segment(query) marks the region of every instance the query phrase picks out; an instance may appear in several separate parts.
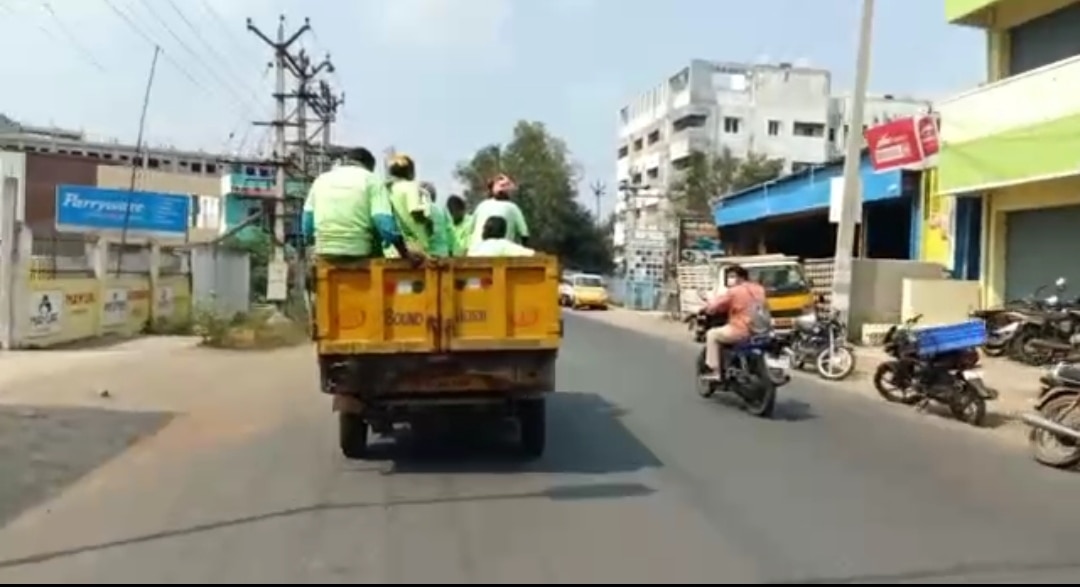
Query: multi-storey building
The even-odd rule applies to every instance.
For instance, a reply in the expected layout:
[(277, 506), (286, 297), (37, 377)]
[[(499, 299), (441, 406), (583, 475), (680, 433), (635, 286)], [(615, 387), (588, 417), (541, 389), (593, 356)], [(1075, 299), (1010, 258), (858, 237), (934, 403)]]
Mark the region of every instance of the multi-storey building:
[(1080, 2), (1073, 0), (945, 0), (946, 16), (951, 23), (985, 30), (989, 82), (936, 104), (941, 120), (937, 193), (950, 196), (956, 246), (968, 246), (979, 267), (984, 303), (994, 304), (1028, 295), (1037, 287), (1063, 276), (1072, 284), (1080, 283), (1080, 265), (1071, 261), (1080, 254), (1080, 167), (1077, 154), (1080, 150)]
[(615, 208), (616, 215), (614, 244), (622, 252), (630, 241), (656, 237), (656, 233), (673, 225), (667, 217), (665, 194), (692, 152), (718, 153), (726, 150), (741, 159), (754, 152), (785, 161), (785, 172), (797, 172), (841, 157), (847, 133), (891, 118), (928, 110), (926, 101), (888, 95), (870, 96), (863, 122), (851, 124), (849, 98), (832, 94), (830, 71), (793, 64), (747, 64), (696, 60), (619, 110), (616, 176), (622, 189)]

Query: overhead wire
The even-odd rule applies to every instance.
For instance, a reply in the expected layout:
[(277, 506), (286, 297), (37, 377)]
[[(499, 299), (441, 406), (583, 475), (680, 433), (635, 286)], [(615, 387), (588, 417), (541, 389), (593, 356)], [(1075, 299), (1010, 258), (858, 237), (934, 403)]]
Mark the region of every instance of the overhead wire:
[(161, 49), (161, 57), (194, 85), (205, 91), (211, 92), (212, 90), (206, 86), (206, 84), (197, 80), (190, 72), (167, 52), (136, 23), (133, 18), (116, 6), (112, 0), (101, 0), (136, 33), (152, 46)]
[[(38, 29), (57, 42), (70, 44), (78, 53), (82, 59), (100, 71), (104, 72), (105, 68), (91, 51), (74, 36), (66, 26), (54, 17), (58, 27), (62, 29), (62, 34), (57, 33), (40, 22), (33, 22)], [(20, 13), (14, 8), (7, 4), (0, 4), (0, 12), (5, 12), (15, 17), (19, 17)], [(46, 12), (52, 12), (50, 9)]]
[(223, 77), (215, 67), (200, 55), (198, 51), (194, 50), (155, 9), (151, 7), (151, 3), (141, 0), (139, 2), (146, 10), (178, 44), (196, 60), (209, 75), (236, 99), (243, 103), (251, 100), (250, 96), (246, 97), (237, 91), (231, 80), (227, 76)]
[(46, 1), (42, 3), (42, 7), (55, 22), (62, 35), (86, 57), (88, 61), (100, 71), (105, 73), (106, 69), (94, 56), (92, 52), (85, 46), (57, 14), (50, 3)]
[(225, 35), (239, 52), (247, 53), (249, 57), (252, 53), (251, 48), (236, 40), (235, 31), (229, 27), (228, 23), (225, 19), (213, 6), (208, 0), (200, 0), (204, 9), (219, 26), (224, 31)]

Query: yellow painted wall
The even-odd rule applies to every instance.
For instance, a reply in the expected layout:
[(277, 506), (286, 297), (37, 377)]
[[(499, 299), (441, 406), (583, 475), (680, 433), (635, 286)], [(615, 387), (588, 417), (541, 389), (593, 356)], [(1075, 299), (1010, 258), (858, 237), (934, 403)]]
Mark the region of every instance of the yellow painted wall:
[(941, 195), (937, 190), (938, 173), (936, 168), (925, 170), (922, 177), (921, 195), (922, 210), (920, 232), (920, 260), (939, 264), (952, 271), (954, 262), (954, 243), (955, 235), (954, 208), (955, 202), (953, 197)]
[(186, 276), (162, 277), (156, 290), (152, 290), (147, 277), (129, 276), (99, 280), (94, 278), (36, 279), (29, 282), (25, 300), (26, 309), (19, 325), (19, 345), (25, 347), (42, 348), (109, 335), (133, 336), (143, 331), (152, 318), (159, 318), (169, 323), (183, 322), (190, 318), (192, 301), (190, 282)]
[(987, 239), (983, 257), (982, 285), (984, 306), (990, 307), (1002, 304), (1005, 290), (1007, 228), (1005, 215), (1009, 212), (1080, 204), (1080, 176), (1060, 179), (1029, 183), (995, 190), (988, 194), (984, 210), (982, 230)]

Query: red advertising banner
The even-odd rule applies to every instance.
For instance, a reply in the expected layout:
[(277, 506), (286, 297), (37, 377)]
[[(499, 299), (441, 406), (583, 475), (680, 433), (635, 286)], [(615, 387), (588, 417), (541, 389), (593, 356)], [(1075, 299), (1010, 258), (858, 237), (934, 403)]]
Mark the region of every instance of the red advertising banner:
[(939, 144), (937, 123), (933, 116), (919, 116), (900, 118), (866, 129), (865, 138), (870, 154), (872, 164), (875, 171), (886, 171), (921, 164), (928, 158), (939, 153)]

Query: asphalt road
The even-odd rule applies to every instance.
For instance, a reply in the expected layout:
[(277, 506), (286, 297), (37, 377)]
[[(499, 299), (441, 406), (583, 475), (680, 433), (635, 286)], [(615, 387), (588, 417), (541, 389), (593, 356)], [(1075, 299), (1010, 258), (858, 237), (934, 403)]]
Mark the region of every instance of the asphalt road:
[(1076, 549), (1080, 539), (1080, 477), (1043, 468), (963, 427), (925, 423), (906, 412), (801, 378), (784, 389), (777, 421), (757, 421), (727, 402), (702, 400), (692, 391), (692, 348), (570, 315), (559, 367), (560, 390), (549, 406), (549, 450), (543, 461), (526, 467), (501, 458), (493, 447), (433, 456), (388, 448), (386, 460), (352, 464), (339, 457), (328, 401), (316, 394), (310, 350), (277, 355), (251, 374), (267, 383), (242, 398), (180, 418), (53, 500), (0, 530), (0, 582), (388, 583), (775, 582), (1078, 582)]

